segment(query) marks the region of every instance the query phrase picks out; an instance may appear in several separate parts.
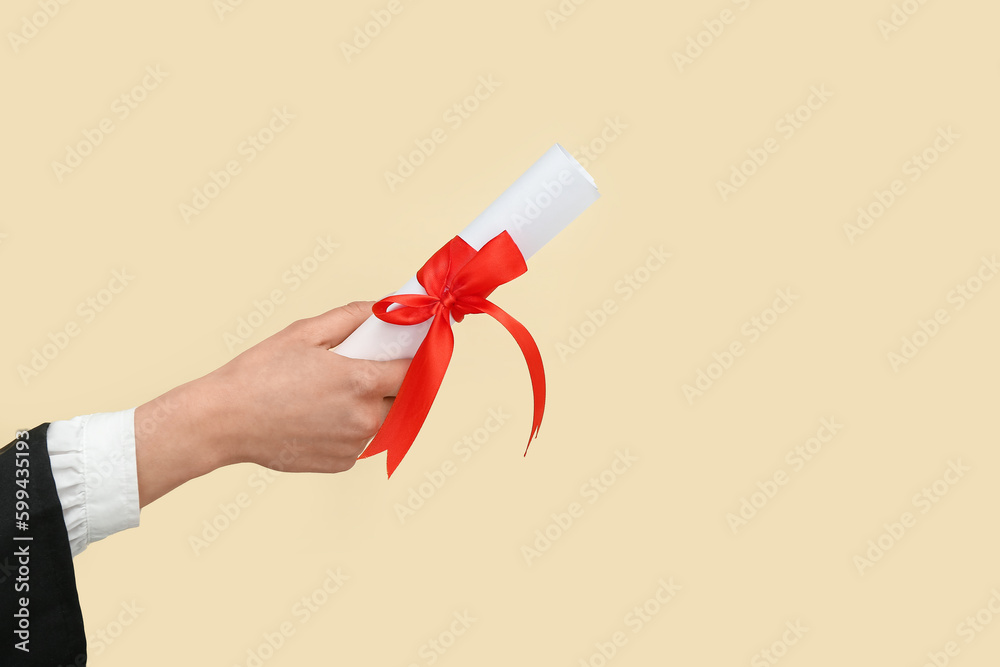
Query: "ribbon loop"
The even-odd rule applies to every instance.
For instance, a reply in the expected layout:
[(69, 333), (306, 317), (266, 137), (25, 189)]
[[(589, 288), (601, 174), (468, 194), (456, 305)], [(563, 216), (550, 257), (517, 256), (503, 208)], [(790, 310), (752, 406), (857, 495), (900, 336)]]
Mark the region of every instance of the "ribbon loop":
[[(504, 231), (486, 244), (478, 252), (457, 236), (435, 253), (417, 273), (417, 280), (428, 294), (391, 295), (376, 303), (372, 313), (381, 320), (396, 325), (413, 325), (432, 320), (430, 328), (414, 357), (393, 405), (382, 427), (359, 458), (366, 458), (383, 451), (387, 451), (387, 472), (390, 477), (408, 451), (424, 423), (440, 387), (453, 353), (454, 339), (450, 319), (460, 322), (468, 314), (486, 313), (501, 323), (517, 342), (528, 366), (534, 398), (533, 421), (528, 443), (537, 436), (544, 410), (545, 394), (545, 377), (541, 355), (535, 342), (525, 326), (487, 299), (497, 287), (525, 273), (527, 269), (523, 256), (508, 232)], [(400, 306), (389, 310), (393, 304)]]

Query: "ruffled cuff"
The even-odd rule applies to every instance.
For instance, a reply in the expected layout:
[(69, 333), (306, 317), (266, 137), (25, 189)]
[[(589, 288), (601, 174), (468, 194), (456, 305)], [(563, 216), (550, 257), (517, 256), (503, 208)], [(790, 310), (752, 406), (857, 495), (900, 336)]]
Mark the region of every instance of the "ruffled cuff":
[(47, 442), (53, 476), (62, 507), (73, 557), (83, 552), (89, 544), (113, 534), (139, 525), (139, 503), (135, 451), (134, 408), (123, 412), (93, 414), (53, 423), (49, 426)]

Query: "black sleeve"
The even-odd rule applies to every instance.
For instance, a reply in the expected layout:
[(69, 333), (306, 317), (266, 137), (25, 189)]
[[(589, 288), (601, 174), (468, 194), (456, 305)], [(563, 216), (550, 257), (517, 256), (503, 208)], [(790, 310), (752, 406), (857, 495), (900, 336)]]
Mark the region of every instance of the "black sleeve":
[(18, 432), (15, 441), (0, 450), (0, 643), (0, 666), (83, 667), (86, 663), (86, 640), (69, 540), (50, 464), (46, 440), (48, 424), (44, 424), (28, 432)]

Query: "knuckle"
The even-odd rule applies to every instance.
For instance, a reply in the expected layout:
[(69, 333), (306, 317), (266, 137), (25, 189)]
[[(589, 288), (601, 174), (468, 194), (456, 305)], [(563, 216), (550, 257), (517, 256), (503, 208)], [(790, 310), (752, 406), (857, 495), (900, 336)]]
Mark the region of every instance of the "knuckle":
[(286, 335), (296, 340), (306, 338), (312, 327), (311, 319), (300, 319), (292, 322), (284, 328), (284, 332)]
[(353, 364), (353, 368), (349, 373), (348, 381), (351, 389), (355, 395), (362, 396), (369, 396), (374, 393), (378, 383), (378, 373), (375, 367), (369, 362)]
[(358, 412), (356, 426), (358, 434), (361, 438), (368, 439), (373, 438), (377, 433), (381, 426), (382, 420), (381, 414), (374, 408), (369, 408)]
[(381, 426), (382, 416), (374, 401), (357, 402), (352, 409), (345, 414), (341, 423), (342, 435), (342, 442), (357, 443), (364, 441), (359, 451), (353, 451), (353, 443), (349, 452), (346, 447), (338, 451), (338, 455), (350, 456), (359, 454), (364, 448), (364, 444), (373, 437)]
[(371, 302), (365, 301), (355, 300), (342, 307), (354, 314), (371, 314)]

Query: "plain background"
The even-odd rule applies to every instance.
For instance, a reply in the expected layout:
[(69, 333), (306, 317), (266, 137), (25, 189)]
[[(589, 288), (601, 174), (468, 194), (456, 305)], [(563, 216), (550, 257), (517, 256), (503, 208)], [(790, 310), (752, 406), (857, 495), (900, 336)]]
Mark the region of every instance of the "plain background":
[[(455, 357), (428, 423), (398, 472), (386, 482), (383, 456), (359, 463), (349, 474), (263, 477), (254, 466), (228, 468), (187, 485), (143, 511), (141, 527), (92, 546), (75, 561), (94, 665), (536, 665), (769, 664), (765, 648), (787, 665), (923, 664), (954, 640), (950, 664), (983, 665), (1000, 653), (1000, 629), (986, 603), (1000, 586), (996, 425), (1000, 280), (981, 280), (1000, 247), (996, 190), (1000, 108), (996, 2), (899, 2), (894, 32), (892, 2), (562, 2), (556, 0), (491, 3), (409, 1), (350, 63), (342, 50), (386, 3), (246, 2), (221, 15), (209, 0), (155, 4), (98, 0), (65, 4), (25, 44), (4, 46), (0, 267), (5, 323), (0, 395), (5, 432), (86, 413), (125, 410), (214, 368), (298, 318), (393, 291), (556, 141), (584, 158), (604, 196), (531, 262), (529, 274), (496, 292), (495, 300), (530, 328), (546, 358), (550, 395), (540, 439), (521, 457), (530, 422), (530, 387), (516, 344), (488, 317), (461, 323)], [(204, 211), (186, 223), (178, 209), (231, 159), (242, 169)], [(383, 176), (439, 126), (448, 138), (393, 192)], [(106, 117), (115, 127), (60, 183), (52, 166)], [(286, 300), (235, 350), (223, 338), (276, 288)], [(725, 201), (717, 186), (771, 138), (779, 148)], [(296, 116), (252, 162), (238, 146), (267, 125), (276, 107)], [(17, 371), (72, 321), (81, 331), (26, 383)], [(320, 236), (340, 245), (296, 290), (282, 276), (312, 253)], [(135, 279), (90, 321), (77, 309), (124, 268)], [(906, 189), (861, 235), (844, 231), (889, 188), (898, 178)], [(480, 76), (501, 84), (458, 128), (444, 114), (476, 91)], [(123, 119), (112, 105), (158, 66), (167, 76)], [(816, 436), (825, 418), (843, 426), (798, 470), (787, 456)], [(0, 28), (18, 34), (42, 5), (20, 0), (6, 3)], [(244, 492), (251, 501), (205, 549), (191, 546), (208, 531)], [(471, 458), (454, 444), (482, 436), (492, 408), (511, 415)], [(336, 594), (316, 593), (337, 568), (350, 578)], [(776, 321), (768, 311), (781, 289), (797, 298)], [(681, 590), (667, 603), (647, 602), (670, 578)], [(759, 506), (744, 526), (730, 527), (744, 499)], [(661, 246), (671, 259), (654, 273), (640, 269)], [(397, 507), (423, 491), (424, 505), (401, 521)], [(702, 395), (687, 400), (700, 371), (716, 376)], [(567, 529), (554, 522), (576, 501), (584, 510)], [(439, 489), (424, 485), (449, 461), (456, 467)], [(305, 617), (297, 603), (313, 595), (326, 603)], [(459, 637), (452, 620), (466, 612), (476, 621)], [(906, 337), (921, 347), (894, 369)], [(801, 126), (789, 137), (781, 118), (798, 112)], [(936, 155), (934, 139), (951, 128), (952, 144)], [(626, 300), (625, 275), (646, 281)], [(932, 163), (914, 173), (912, 158), (926, 152)], [(679, 68), (674, 54), (689, 49), (697, 58)], [(959, 307), (957, 285), (979, 290)], [(959, 627), (979, 611), (981, 632)], [(288, 621), (295, 633), (279, 642), (273, 635)], [(627, 452), (631, 467), (604, 473)], [(950, 462), (969, 470), (944, 482)], [(606, 318), (593, 315), (608, 299), (616, 310)], [(724, 352), (737, 340), (745, 353), (730, 360)], [(602, 656), (618, 631), (628, 642)], [(634, 606), (652, 611), (637, 629)], [(947, 323), (926, 325), (941, 308)]]

